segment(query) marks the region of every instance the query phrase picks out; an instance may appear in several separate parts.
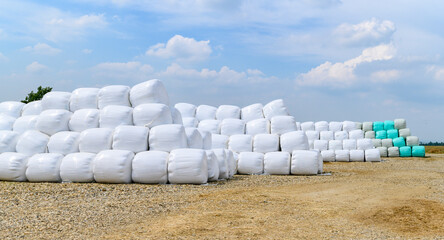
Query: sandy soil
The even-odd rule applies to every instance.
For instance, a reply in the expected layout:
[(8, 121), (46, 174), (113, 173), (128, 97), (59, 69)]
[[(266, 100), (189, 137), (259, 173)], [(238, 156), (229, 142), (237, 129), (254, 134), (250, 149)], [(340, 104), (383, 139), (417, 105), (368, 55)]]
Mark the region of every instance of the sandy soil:
[(232, 180), (203, 186), (181, 185), (137, 185), (21, 183), (0, 182), (0, 239), (24, 238), (29, 239), (215, 239), (424, 239), (444, 239), (444, 155), (430, 154), (429, 158), (392, 158), (380, 163), (326, 163), (324, 169), (331, 176), (237, 176)]

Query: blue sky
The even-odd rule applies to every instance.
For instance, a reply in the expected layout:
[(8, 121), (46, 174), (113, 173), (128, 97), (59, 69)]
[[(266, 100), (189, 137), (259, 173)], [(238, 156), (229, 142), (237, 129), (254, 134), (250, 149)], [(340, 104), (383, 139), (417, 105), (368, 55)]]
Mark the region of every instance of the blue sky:
[(113, 84), (132, 85), (153, 78), (161, 79), (166, 86), (172, 103), (181, 102), (216, 105), (231, 104), (242, 106), (258, 102), (264, 103), (282, 97), (298, 121), (339, 120), (372, 121), (405, 118), (413, 133), (423, 140), (442, 141), (444, 116), (444, 30), (442, 26), (444, 7), (442, 1), (317, 0), (283, 1), (239, 0), (167, 0), (163, 1), (141, 0), (98, 0), (36, 1), (2, 0), (0, 10), (0, 78), (2, 83), (0, 101), (23, 99), (26, 94), (39, 86), (53, 86), (56, 90), (71, 91), (79, 87), (103, 86)]

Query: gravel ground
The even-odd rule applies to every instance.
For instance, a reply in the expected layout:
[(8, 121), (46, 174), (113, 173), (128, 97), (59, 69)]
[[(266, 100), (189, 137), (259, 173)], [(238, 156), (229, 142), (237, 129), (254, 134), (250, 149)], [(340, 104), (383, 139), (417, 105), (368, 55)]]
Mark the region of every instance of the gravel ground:
[(330, 173), (325, 176), (237, 176), (232, 180), (205, 185), (152, 185), (130, 184), (125, 185), (30, 183), (0, 182), (0, 239), (7, 239), (181, 239), (380, 239), (444, 239), (444, 161), (444, 155), (431, 154), (426, 158), (391, 158), (379, 163), (326, 163), (323, 171)]

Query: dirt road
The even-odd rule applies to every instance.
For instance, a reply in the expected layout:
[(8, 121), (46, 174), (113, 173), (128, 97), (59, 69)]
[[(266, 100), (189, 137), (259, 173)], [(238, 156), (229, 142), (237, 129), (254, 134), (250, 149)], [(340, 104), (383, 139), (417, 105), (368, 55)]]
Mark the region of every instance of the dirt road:
[(444, 237), (444, 155), (433, 155), (428, 158), (392, 158), (380, 163), (326, 163), (324, 169), (331, 176), (237, 176), (232, 180), (204, 186), (176, 185), (137, 185), (19, 183), (0, 182), (0, 239), (12, 238), (117, 239), (326, 239), (406, 239), (439, 239)]

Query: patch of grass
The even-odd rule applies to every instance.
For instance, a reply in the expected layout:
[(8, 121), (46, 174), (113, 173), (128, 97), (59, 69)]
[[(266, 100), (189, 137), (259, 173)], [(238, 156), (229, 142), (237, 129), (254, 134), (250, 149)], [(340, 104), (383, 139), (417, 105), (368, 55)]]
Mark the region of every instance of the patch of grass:
[(426, 153), (442, 154), (444, 154), (444, 146), (425, 146), (425, 149)]

